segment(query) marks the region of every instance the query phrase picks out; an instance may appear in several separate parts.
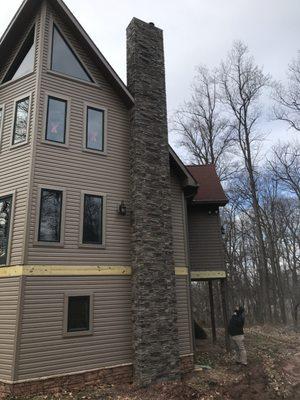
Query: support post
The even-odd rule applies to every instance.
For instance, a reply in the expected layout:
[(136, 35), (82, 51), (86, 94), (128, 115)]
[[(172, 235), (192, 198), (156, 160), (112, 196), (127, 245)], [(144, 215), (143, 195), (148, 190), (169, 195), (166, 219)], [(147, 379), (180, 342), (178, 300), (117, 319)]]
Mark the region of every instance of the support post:
[(224, 325), (225, 333), (225, 341), (226, 351), (230, 352), (230, 342), (228, 330), (228, 315), (227, 296), (227, 290), (226, 279), (221, 279), (220, 282), (220, 287), (222, 303), (222, 308)]
[(217, 343), (216, 342), (216, 332), (215, 315), (214, 304), (213, 291), (213, 287), (212, 280), (210, 280), (208, 281), (209, 289), (209, 294), (210, 306), (211, 318), (212, 336), (213, 344)]

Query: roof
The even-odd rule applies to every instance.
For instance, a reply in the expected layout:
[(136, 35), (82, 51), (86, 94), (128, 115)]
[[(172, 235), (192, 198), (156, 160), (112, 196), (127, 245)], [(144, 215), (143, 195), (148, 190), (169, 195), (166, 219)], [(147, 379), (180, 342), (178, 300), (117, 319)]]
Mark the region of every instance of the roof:
[(194, 188), (194, 193), (196, 193), (196, 189), (198, 188), (198, 183), (190, 172), (170, 145), (169, 144), (169, 149), (170, 161), (171, 167), (175, 167), (180, 175), (184, 180), (184, 186)]
[(221, 206), (228, 204), (228, 200), (221, 184), (214, 165), (210, 164), (208, 165), (199, 165), (187, 166), (188, 171), (189, 171), (197, 182), (199, 186), (196, 194), (193, 200), (193, 204), (215, 204)]
[[(92, 40), (66, 5), (62, 0), (48, 0), (63, 16), (63, 17), (70, 25), (74, 31), (84, 43), (87, 51), (97, 63), (108, 80), (121, 96), (124, 100), (128, 107), (132, 107), (134, 103), (134, 99), (127, 87), (111, 66)], [(43, 1), (40, 0), (24, 0), (0, 40), (0, 67), (5, 58), (5, 52), (11, 47), (11, 43), (15, 43), (24, 31), (24, 24), (32, 18)]]

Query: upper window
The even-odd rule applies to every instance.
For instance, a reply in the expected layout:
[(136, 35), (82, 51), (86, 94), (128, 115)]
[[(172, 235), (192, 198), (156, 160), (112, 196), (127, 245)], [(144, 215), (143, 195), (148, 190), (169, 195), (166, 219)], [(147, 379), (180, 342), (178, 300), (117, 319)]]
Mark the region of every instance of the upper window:
[(1, 143), (1, 137), (3, 124), (4, 116), (4, 106), (1, 106), (0, 104), (0, 145)]
[(6, 265), (8, 261), (9, 245), (11, 225), (12, 200), (12, 196), (7, 196), (9, 197), (4, 197), (0, 198), (0, 265)]
[(66, 140), (66, 132), (67, 110), (67, 101), (57, 98), (49, 96), (48, 99), (47, 111), (46, 130), (45, 139), (48, 141), (64, 144)]
[(55, 25), (53, 25), (52, 50), (51, 65), (51, 69), (54, 71), (75, 77), (75, 78), (89, 82), (93, 82), (90, 76), (77, 57), (74, 52), (69, 46)]
[(23, 143), (27, 141), (28, 130), (29, 126), (29, 114), (30, 100), (30, 96), (27, 97), (20, 100), (16, 101), (15, 106), (15, 115), (14, 120), (13, 133), (12, 144), (14, 145)]
[(38, 241), (43, 242), (50, 242), (59, 243), (61, 240), (61, 230), (62, 210), (63, 192), (59, 190), (45, 189), (41, 189), (40, 206), (39, 226), (38, 233)]
[(34, 69), (35, 53), (34, 39), (35, 31), (34, 27), (30, 32), (13, 62), (5, 76), (2, 83), (8, 82), (6, 81), (14, 80), (31, 72), (33, 72)]
[(104, 139), (105, 117), (105, 111), (103, 110), (88, 106), (86, 114), (86, 141), (85, 145), (87, 149), (103, 152), (104, 150)]
[(97, 245), (103, 245), (103, 205), (104, 201), (103, 196), (94, 195), (88, 194), (84, 194), (83, 203), (83, 215), (82, 238), (82, 244)]

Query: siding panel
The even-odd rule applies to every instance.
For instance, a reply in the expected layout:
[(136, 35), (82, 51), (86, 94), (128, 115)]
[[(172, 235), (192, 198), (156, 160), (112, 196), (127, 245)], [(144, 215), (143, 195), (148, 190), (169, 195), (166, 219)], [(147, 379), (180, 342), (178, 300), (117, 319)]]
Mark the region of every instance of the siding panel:
[(192, 338), (190, 316), (189, 292), (188, 277), (178, 277), (177, 275), (176, 280), (177, 306), (178, 320), (179, 343), (180, 355), (188, 354), (192, 353)]
[(12, 370), (14, 355), (14, 348), (16, 329), (18, 303), (20, 279), (18, 278), (2, 278), (0, 281), (0, 353), (0, 380), (12, 380)]

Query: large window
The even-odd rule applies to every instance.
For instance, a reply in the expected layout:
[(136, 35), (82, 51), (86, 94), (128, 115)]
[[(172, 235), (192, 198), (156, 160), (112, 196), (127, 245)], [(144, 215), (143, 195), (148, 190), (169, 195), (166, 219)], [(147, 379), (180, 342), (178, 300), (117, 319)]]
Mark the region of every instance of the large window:
[(0, 265), (6, 265), (8, 260), (9, 252), (10, 228), (11, 224), (12, 202), (12, 195), (4, 197), (0, 197)]
[(2, 131), (3, 127), (4, 115), (4, 105), (0, 105), (0, 151), (1, 149), (1, 145)]
[(87, 106), (86, 115), (86, 145), (85, 143), (86, 149), (102, 152), (104, 151), (104, 145), (105, 115), (105, 111), (102, 109), (98, 109), (93, 107)]
[(51, 70), (71, 76), (75, 78), (89, 82), (93, 82), (90, 76), (71, 48), (61, 34), (58, 29), (55, 25), (53, 25), (52, 48), (51, 66)]
[(42, 188), (40, 196), (40, 210), (38, 232), (38, 241), (41, 242), (60, 243), (61, 241), (62, 210), (63, 196), (63, 191), (59, 190), (47, 189)]
[(82, 234), (81, 243), (84, 245), (95, 245), (100, 246), (104, 244), (104, 237), (103, 233), (104, 229), (104, 197), (99, 195), (93, 194), (88, 194), (84, 193), (82, 201), (83, 201), (82, 230)]
[(4, 78), (2, 83), (19, 78), (31, 72), (34, 70), (35, 52), (34, 40), (35, 30), (33, 27), (23, 44), (21, 48), (9, 69)]
[(65, 295), (64, 328), (64, 332), (65, 336), (87, 335), (92, 333), (93, 325), (93, 294), (82, 293), (70, 293)]
[(13, 130), (12, 144), (15, 145), (27, 142), (28, 133), (29, 125), (29, 116), (30, 100), (30, 96), (27, 97), (20, 100), (16, 101), (15, 106), (15, 110)]
[(65, 100), (50, 96), (48, 98), (47, 111), (46, 130), (45, 139), (48, 141), (65, 144), (66, 140), (66, 135), (67, 113), (67, 101)]

